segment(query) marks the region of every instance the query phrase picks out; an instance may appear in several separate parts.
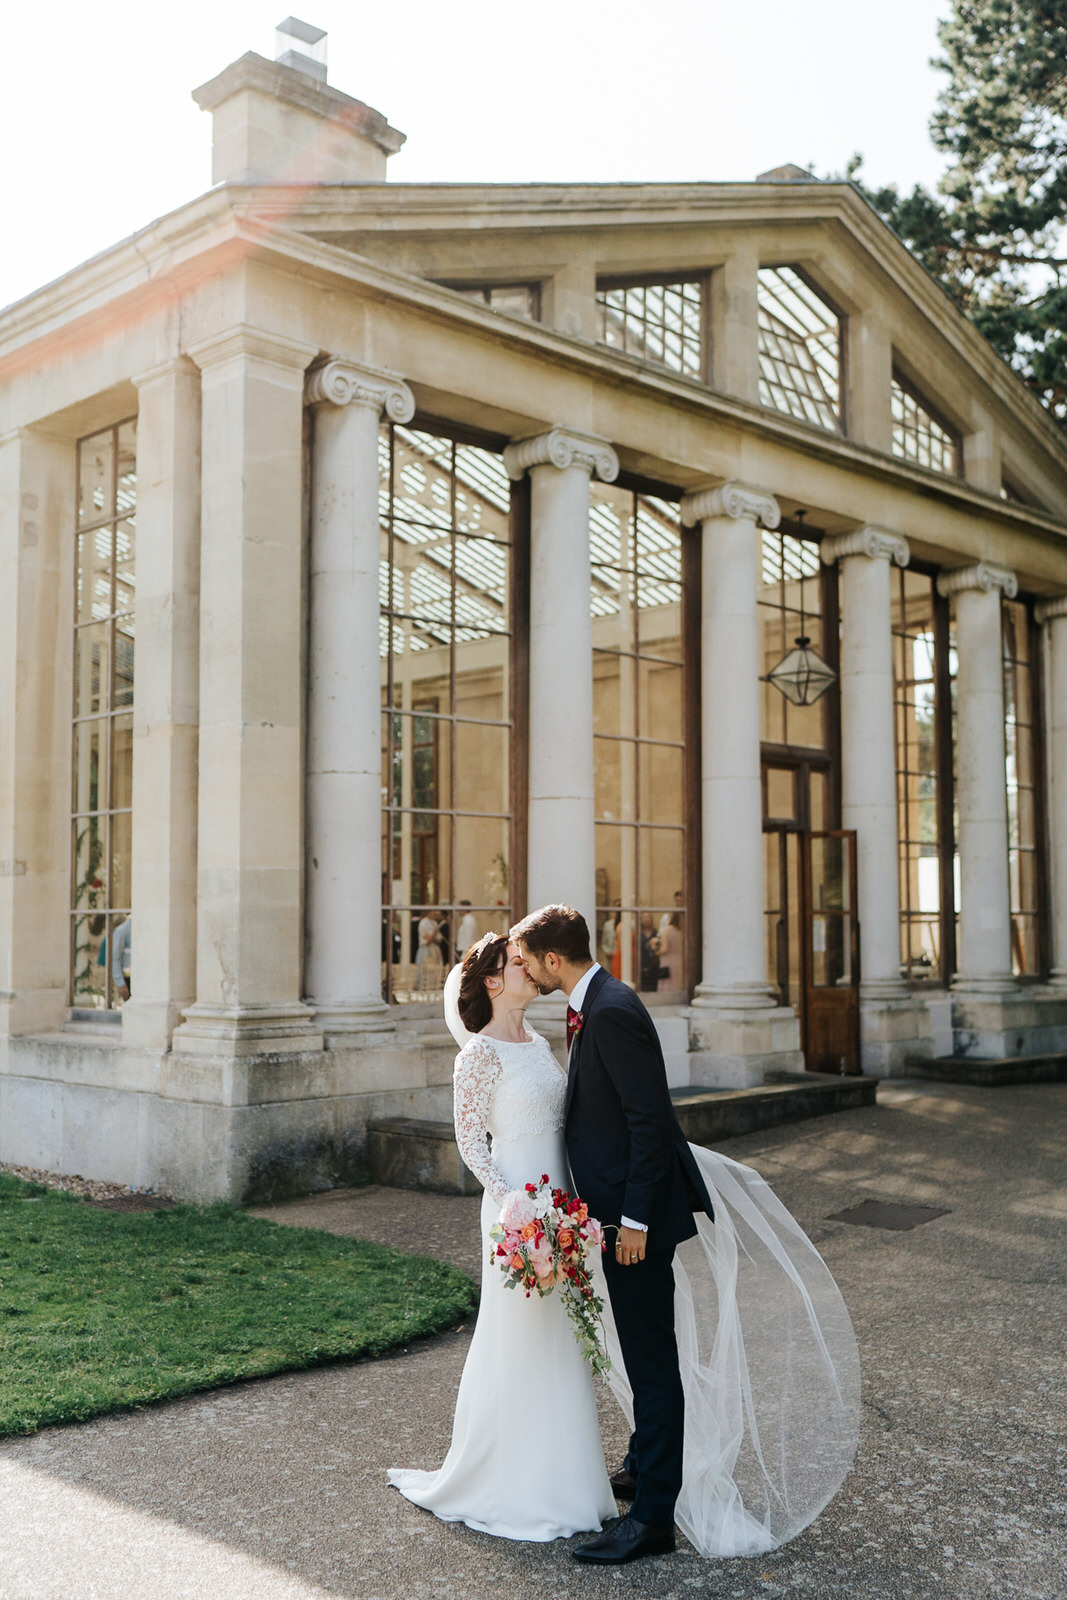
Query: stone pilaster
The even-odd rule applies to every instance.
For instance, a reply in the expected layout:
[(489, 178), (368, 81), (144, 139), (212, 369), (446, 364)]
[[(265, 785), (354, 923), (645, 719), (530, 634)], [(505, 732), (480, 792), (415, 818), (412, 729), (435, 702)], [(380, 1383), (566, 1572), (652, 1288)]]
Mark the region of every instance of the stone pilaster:
[(389, 1011), (381, 996), (380, 924), (381, 874), (380, 814), (381, 794), (379, 599), (378, 432), (383, 410), (394, 422), (409, 422), (415, 410), (409, 387), (394, 376), (337, 358), (309, 373), (305, 395), (314, 408), (311, 545), (309, 602), (306, 896), (306, 996), (326, 1037), (389, 1028)]
[(304, 371), (318, 352), (313, 346), (242, 324), (191, 348), (202, 375), (202, 456), (197, 961), (197, 999), (174, 1036), (174, 1050), (227, 1057), (321, 1049), (323, 1040), (301, 996), (302, 732), (302, 440)]
[(764, 881), (760, 755), (760, 661), (757, 604), (761, 526), (775, 528), (781, 518), (776, 500), (764, 490), (732, 482), (685, 496), (680, 509), (684, 526), (700, 526), (702, 541), (702, 636), (701, 647), (703, 895), (703, 970), (691, 1013), (692, 1074), (697, 1083), (745, 1085), (760, 1083), (767, 1068), (800, 1070), (798, 1021), (792, 1008), (779, 1006), (766, 978), (763, 929)]
[(531, 535), (528, 898), (529, 907), (561, 901), (576, 906), (595, 930), (595, 862), (591, 583), (589, 528), (589, 487), (592, 474), (609, 483), (619, 474), (615, 451), (603, 440), (561, 426), (512, 444), (503, 452), (506, 469), (514, 481), (529, 471), (531, 478)]
[(68, 1001), (70, 934), (70, 801), (73, 567), (75, 546), (75, 456), (73, 443), (38, 429), (17, 429), (0, 438), (0, 1070), (4, 1037), (55, 1030), (64, 1023)]
[(1048, 805), (1051, 879), (1050, 916), (1052, 946), (1052, 984), (1067, 989), (1067, 594), (1039, 604), (1036, 617), (1047, 632), (1048, 644), (1047, 667), (1047, 693), (1049, 745), (1048, 754)]
[(842, 825), (857, 834), (857, 904), (862, 954), (860, 1001), (861, 1064), (866, 1073), (886, 1077), (907, 1055), (916, 1053), (918, 1034), (927, 1032), (923, 1008), (915, 1006), (900, 975), (899, 851), (895, 768), (891, 610), (891, 567), (906, 567), (911, 556), (906, 541), (894, 533), (870, 526), (824, 540), (820, 549), (823, 562), (840, 564), (841, 584)]
[(196, 995), (196, 925), (200, 528), (200, 374), (193, 361), (181, 356), (138, 377), (138, 528), (133, 765), (132, 918), (135, 930), (133, 992), (122, 1011), (123, 1042), (163, 1052), (169, 1049), (173, 1031)]

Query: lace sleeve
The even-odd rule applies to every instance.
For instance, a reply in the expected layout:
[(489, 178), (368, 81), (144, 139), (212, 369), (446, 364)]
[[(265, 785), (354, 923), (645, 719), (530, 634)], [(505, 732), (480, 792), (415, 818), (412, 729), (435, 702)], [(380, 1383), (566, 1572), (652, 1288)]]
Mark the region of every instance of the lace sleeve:
[(487, 1138), (488, 1114), (493, 1090), (502, 1073), (499, 1056), (489, 1041), (476, 1037), (457, 1055), (454, 1072), (454, 1118), (457, 1144), (463, 1161), (491, 1195), (500, 1201), (509, 1191), (509, 1184), (491, 1159)]

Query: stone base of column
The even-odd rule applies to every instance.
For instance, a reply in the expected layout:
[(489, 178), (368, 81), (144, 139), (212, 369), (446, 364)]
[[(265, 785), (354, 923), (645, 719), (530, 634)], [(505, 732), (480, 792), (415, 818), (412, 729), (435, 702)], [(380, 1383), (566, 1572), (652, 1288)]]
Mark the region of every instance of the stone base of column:
[(294, 1002), (278, 1005), (224, 1007), (205, 1003), (194, 1004), (185, 1014), (185, 1022), (174, 1031), (172, 1048), (177, 1053), (231, 1058), (252, 1055), (321, 1052), (324, 1046), (323, 1035), (307, 1006)]
[(688, 1013), (690, 1044), (690, 1083), (697, 1087), (758, 1087), (766, 1081), (768, 1074), (802, 1074), (805, 1062), (800, 1047), (799, 1019), (792, 1007), (778, 1005), (766, 985), (746, 984), (722, 990), (700, 985)]
[(343, 1048), (359, 1044), (366, 1037), (374, 1038), (384, 1033), (393, 1033), (396, 1023), (392, 1008), (379, 998), (373, 997), (342, 1003), (318, 1003), (310, 996), (306, 1003), (323, 1035), (326, 1049)]
[(183, 1016), (191, 1007), (189, 1002), (160, 1001), (132, 998), (123, 1005), (121, 1016), (123, 1044), (131, 1047), (165, 1052), (170, 1049), (174, 1032), (181, 1024)]
[(1067, 1051), (1067, 990), (1060, 984), (1002, 984), (999, 988), (962, 981), (952, 989), (953, 1056), (986, 1059), (1007, 1059)]
[(864, 1075), (885, 1079), (901, 1074), (907, 1061), (951, 1052), (951, 1027), (947, 1009), (947, 997), (939, 990), (940, 1010), (934, 1005), (932, 1015), (931, 997), (911, 990), (898, 979), (859, 984), (860, 1027), (860, 1065)]

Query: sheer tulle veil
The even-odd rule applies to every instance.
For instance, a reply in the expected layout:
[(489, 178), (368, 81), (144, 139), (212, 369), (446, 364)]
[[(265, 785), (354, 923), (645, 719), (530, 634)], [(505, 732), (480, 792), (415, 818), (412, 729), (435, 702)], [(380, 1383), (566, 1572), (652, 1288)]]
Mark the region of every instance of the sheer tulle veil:
[(445, 1019), (448, 1027), (459, 1048), (461, 1049), (475, 1036), (466, 1029), (461, 1020), (458, 1006), (462, 969), (462, 964), (456, 964), (449, 973), (444, 984), (443, 998)]
[[(686, 1405), (684, 1480), (675, 1518), (684, 1534), (705, 1558), (767, 1553), (790, 1540), (813, 1521), (841, 1486), (853, 1459), (858, 1439), (860, 1386), (857, 1344), (847, 1309), (827, 1266), (794, 1218), (756, 1171), (708, 1149), (691, 1146), (713, 1203), (716, 1221), (697, 1215), (698, 1235), (680, 1246), (675, 1255), (676, 1328)], [(605, 1291), (604, 1337), (612, 1363), (610, 1387), (632, 1427), (631, 1395)], [(444, 987), (444, 1018), (460, 1049), (473, 1037), (459, 1018), (460, 965), (452, 968)], [(561, 1436), (561, 1467), (565, 1466), (566, 1442)]]

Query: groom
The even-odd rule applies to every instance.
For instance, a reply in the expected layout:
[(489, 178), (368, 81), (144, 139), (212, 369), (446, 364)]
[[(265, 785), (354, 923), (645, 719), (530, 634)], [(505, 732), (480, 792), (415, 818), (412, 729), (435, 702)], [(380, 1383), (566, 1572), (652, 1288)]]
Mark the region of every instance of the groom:
[(605, 1253), (604, 1264), (612, 1310), (633, 1395), (634, 1427), (625, 1461), (610, 1480), (619, 1498), (634, 1500), (630, 1512), (599, 1538), (573, 1551), (580, 1561), (615, 1564), (675, 1549), (674, 1510), (682, 1481), (684, 1402), (675, 1335), (673, 1257), (676, 1245), (696, 1234), (695, 1209), (713, 1216), (710, 1199), (672, 1108), (660, 1041), (648, 1011), (635, 993), (592, 961), (587, 923), (579, 912), (565, 905), (549, 905), (530, 914), (511, 929), (529, 974), (543, 995), (562, 990), (568, 997), (567, 1027), (569, 1048), (565, 1140), (575, 1186), (594, 1216), (618, 1229), (616, 1246)]

